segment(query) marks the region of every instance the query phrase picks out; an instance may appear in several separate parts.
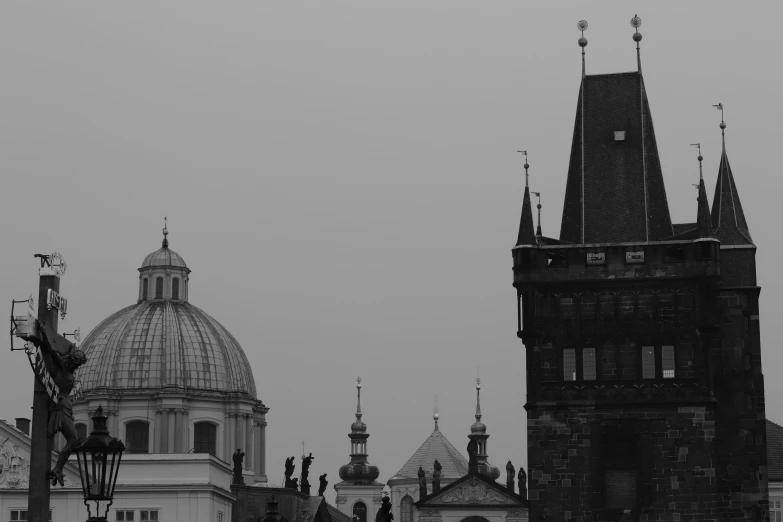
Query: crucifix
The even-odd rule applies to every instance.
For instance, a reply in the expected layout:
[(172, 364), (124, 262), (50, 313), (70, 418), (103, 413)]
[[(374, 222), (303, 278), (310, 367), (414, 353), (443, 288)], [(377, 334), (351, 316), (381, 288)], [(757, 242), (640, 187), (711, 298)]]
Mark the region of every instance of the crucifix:
[[(61, 255), (55, 253), (50, 255), (35, 254), (35, 258), (40, 258), (38, 311), (35, 319), (30, 312), (23, 329), (18, 327), (17, 317), (14, 321), (15, 335), (27, 341), (27, 352), (36, 376), (34, 386), (29, 487), (28, 494), (28, 520), (44, 522), (49, 519), (50, 485), (64, 485), (63, 468), (73, 448), (78, 442), (69, 395), (75, 383), (75, 370), (86, 361), (85, 355), (63, 336), (57, 333), (58, 313), (64, 318), (67, 308), (67, 300), (59, 296), (60, 277), (65, 273), (66, 265)], [(66, 445), (60, 452), (56, 466), (50, 471), (54, 435), (61, 430), (66, 439)]]

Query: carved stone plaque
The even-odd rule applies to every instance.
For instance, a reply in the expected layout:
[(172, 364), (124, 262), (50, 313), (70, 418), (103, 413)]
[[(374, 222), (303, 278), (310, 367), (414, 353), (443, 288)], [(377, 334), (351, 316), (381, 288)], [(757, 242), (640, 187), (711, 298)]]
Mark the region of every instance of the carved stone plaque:
[(610, 509), (632, 509), (636, 508), (637, 490), (637, 473), (635, 469), (623, 469), (619, 470), (605, 470), (605, 483), (606, 507)]

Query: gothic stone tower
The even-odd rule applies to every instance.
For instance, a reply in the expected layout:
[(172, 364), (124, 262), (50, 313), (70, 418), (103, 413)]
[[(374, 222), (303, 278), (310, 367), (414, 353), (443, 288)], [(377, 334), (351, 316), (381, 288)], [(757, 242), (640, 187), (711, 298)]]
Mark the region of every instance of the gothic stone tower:
[(518, 334), (526, 348), (530, 520), (632, 520), (768, 520), (764, 388), (761, 367), (755, 251), (723, 144), (711, 216), (704, 185), (700, 180), (695, 223), (671, 224), (649, 104), (639, 63), (637, 72), (583, 76), (579, 91), (560, 236), (557, 240), (534, 232), (529, 189), (525, 188), (519, 238), (512, 252), (519, 313)]

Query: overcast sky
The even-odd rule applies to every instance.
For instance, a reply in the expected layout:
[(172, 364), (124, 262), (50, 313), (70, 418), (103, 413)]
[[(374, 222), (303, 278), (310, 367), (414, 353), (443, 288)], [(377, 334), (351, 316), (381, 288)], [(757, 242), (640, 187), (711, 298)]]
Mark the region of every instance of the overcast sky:
[[(710, 105), (724, 103), (728, 154), (758, 254), (763, 359), (769, 419), (782, 422), (783, 358), (775, 340), (782, 280), (780, 235), (781, 39), (778, 2), (594, 2), (590, 3), (444, 2), (129, 2), (5, 3), (0, 23), (0, 142), (3, 188), (0, 192), (0, 233), (4, 246), (0, 296), (7, 303), (38, 291), (35, 253), (62, 252), (69, 266), (60, 287), (70, 306), (60, 331), (91, 331), (104, 317), (137, 300), (138, 269), (145, 255), (159, 247), (164, 216), (168, 216), (170, 245), (191, 267), (190, 300), (226, 326), (241, 343), (252, 365), (260, 399), (269, 407), (267, 457), (270, 482), (282, 482), (285, 457), (313, 451), (313, 476), (328, 473), (330, 501), (339, 466), (349, 461), (349, 432), (355, 409), (355, 378), (361, 374), (370, 459), (386, 482), (431, 433), (434, 396), (438, 394), (442, 431), (464, 454), (475, 405), (474, 378), (480, 365), (483, 409), (493, 464), (526, 462), (524, 349), (516, 336), (516, 309), (511, 268), (524, 183), (520, 148), (529, 150), (531, 190), (542, 192), (544, 234), (558, 236), (581, 69), (576, 21), (588, 20), (587, 74), (636, 70), (631, 16), (642, 17), (642, 61), (673, 222), (695, 221), (698, 166), (690, 143), (701, 142), (710, 203), (720, 155), (720, 114)], [(29, 416), (34, 378), (24, 355), (5, 350), (0, 354), (0, 416)]]

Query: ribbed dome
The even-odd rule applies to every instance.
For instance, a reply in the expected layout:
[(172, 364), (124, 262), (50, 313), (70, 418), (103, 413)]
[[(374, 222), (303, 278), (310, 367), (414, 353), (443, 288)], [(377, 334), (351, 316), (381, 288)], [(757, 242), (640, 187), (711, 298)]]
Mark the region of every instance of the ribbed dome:
[(186, 263), (180, 255), (166, 246), (165, 246), (146, 256), (142, 264), (141, 268), (145, 268), (155, 266), (172, 266), (176, 267), (187, 268)]
[[(132, 389), (157, 389), (165, 387), (179, 387), (202, 391), (233, 392), (256, 398), (255, 384), (246, 355), (237, 341), (222, 325), (203, 311), (187, 302), (172, 300), (147, 300), (121, 310), (110, 316), (97, 326), (84, 341), (81, 348), (89, 360), (78, 372), (82, 392), (103, 388), (115, 390)], [(159, 251), (148, 256), (145, 262), (156, 255)]]

